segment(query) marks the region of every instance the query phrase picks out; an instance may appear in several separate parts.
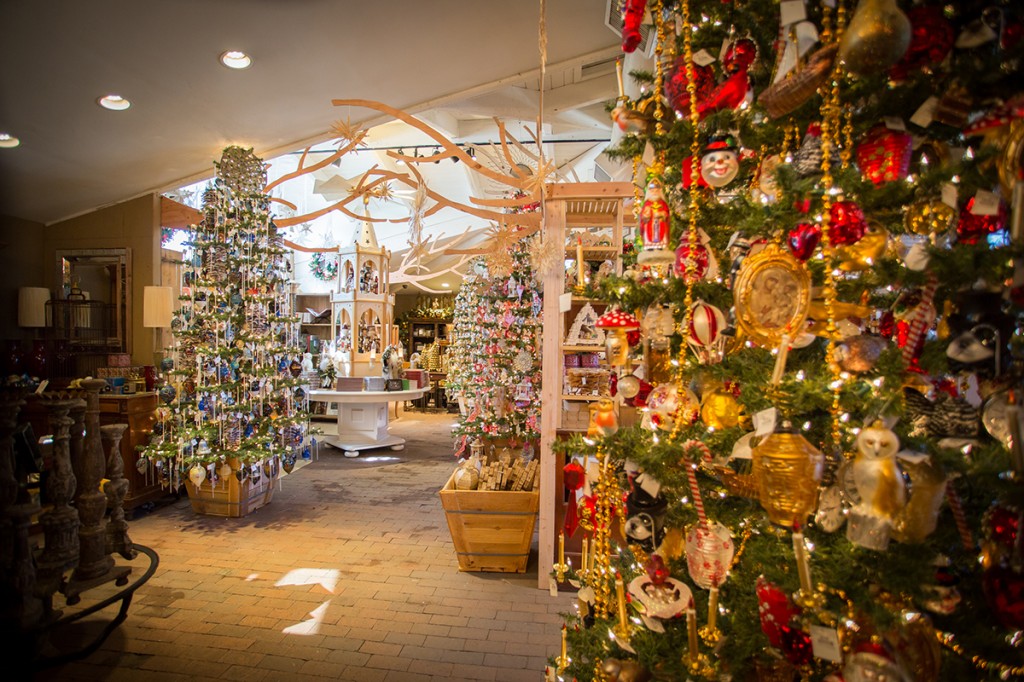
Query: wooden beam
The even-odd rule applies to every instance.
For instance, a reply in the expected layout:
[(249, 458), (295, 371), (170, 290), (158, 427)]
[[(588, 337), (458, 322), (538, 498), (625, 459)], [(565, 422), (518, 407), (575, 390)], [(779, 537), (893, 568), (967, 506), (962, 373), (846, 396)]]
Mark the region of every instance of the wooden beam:
[(187, 229), (192, 225), (196, 225), (202, 220), (203, 216), (201, 212), (193, 208), (164, 196), (160, 196), (161, 218), (160, 225), (165, 228), (180, 229)]

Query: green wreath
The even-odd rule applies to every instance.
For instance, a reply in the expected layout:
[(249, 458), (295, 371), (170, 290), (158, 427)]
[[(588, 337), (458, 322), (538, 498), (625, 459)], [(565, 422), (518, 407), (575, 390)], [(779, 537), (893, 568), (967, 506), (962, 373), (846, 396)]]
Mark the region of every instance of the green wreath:
[(310, 268), (314, 277), (322, 281), (330, 281), (336, 278), (339, 265), (338, 258), (335, 256), (329, 260), (324, 252), (315, 252), (310, 261)]

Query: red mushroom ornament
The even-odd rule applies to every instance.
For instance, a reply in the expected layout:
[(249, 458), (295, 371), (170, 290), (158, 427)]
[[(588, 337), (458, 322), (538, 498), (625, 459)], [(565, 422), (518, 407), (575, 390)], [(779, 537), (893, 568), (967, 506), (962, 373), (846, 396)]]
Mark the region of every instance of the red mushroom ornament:
[(614, 366), (625, 366), (628, 361), (628, 333), (640, 328), (640, 322), (635, 316), (616, 307), (610, 309), (598, 318), (595, 324), (597, 328), (605, 331), (605, 340), (607, 359), (608, 363)]

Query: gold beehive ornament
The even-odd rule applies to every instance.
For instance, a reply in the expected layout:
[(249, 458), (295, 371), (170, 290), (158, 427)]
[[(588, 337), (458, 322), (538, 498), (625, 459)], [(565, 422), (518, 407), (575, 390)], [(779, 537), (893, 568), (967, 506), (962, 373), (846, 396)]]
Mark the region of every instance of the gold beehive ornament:
[(772, 522), (791, 529), (796, 524), (803, 526), (815, 508), (818, 485), (822, 477), (824, 456), (801, 435), (785, 424), (753, 448), (753, 474), (760, 502)]

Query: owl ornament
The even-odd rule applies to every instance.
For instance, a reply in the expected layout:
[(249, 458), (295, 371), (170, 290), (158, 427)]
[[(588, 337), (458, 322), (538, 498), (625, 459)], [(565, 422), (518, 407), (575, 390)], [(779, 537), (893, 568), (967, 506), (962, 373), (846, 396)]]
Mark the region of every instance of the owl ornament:
[(902, 476), (896, 461), (896, 455), (900, 446), (898, 437), (879, 420), (858, 434), (856, 444), (858, 451), (852, 462), (852, 477), (859, 503), (851, 510), (846, 538), (859, 546), (883, 552), (888, 546), (893, 523), (906, 504), (906, 493)]

